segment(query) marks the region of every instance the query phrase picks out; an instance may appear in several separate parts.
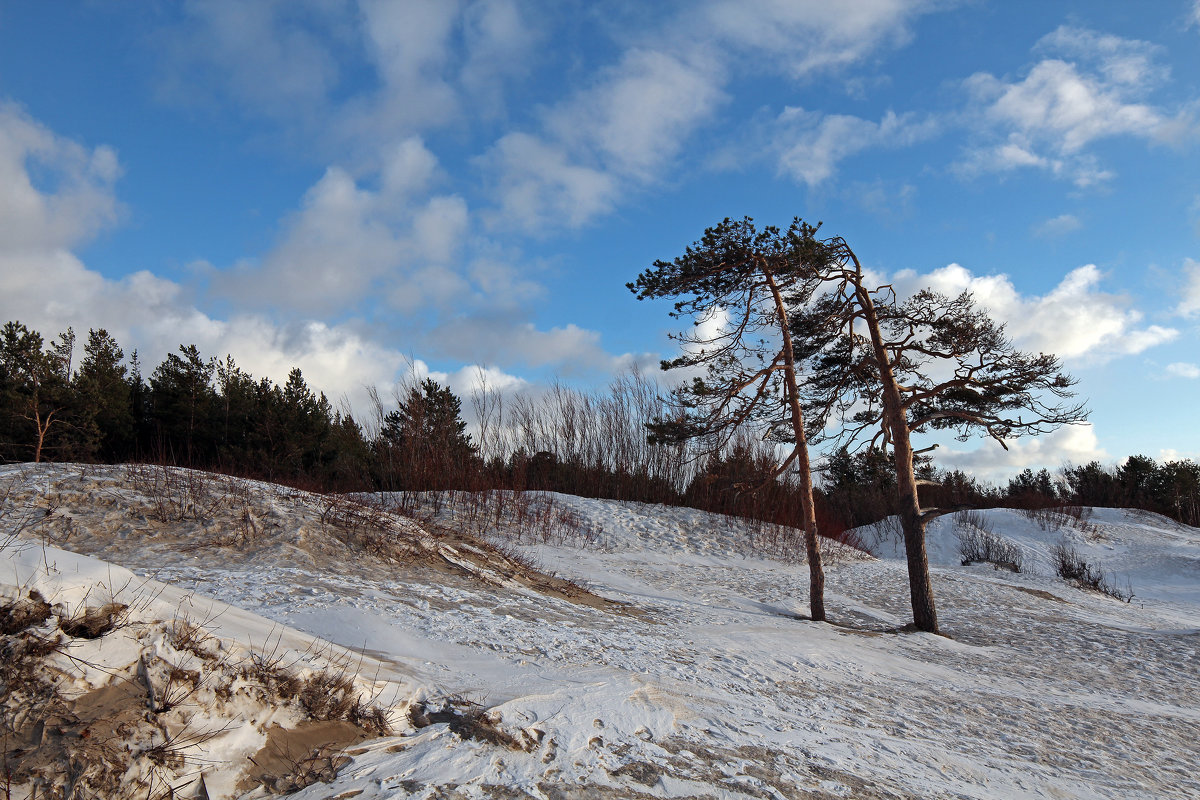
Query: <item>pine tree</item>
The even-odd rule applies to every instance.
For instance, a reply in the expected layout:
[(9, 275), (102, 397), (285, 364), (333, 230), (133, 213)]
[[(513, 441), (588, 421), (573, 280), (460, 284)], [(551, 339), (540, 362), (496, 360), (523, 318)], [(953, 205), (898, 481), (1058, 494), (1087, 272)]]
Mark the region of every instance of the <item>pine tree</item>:
[(663, 369), (702, 370), (704, 374), (677, 388), (671, 396), (676, 416), (651, 424), (651, 436), (662, 443), (698, 442), (706, 455), (721, 454), (744, 430), (753, 429), (770, 441), (793, 445), (770, 476), (772, 480), (792, 468), (799, 479), (807, 558), (810, 571), (810, 613), (813, 620), (824, 621), (824, 579), (813, 498), (812, 477), (788, 311), (790, 305), (806, 302), (814, 287), (812, 258), (821, 259), (814, 228), (799, 222), (786, 232), (770, 226), (758, 231), (750, 218), (738, 221), (724, 220), (673, 261), (658, 261), (627, 287), (641, 299), (679, 298), (670, 316), (693, 320), (694, 330), (672, 335), (681, 344), (682, 354), (662, 364)]
[(37, 463), (45, 457), (51, 433), (66, 424), (71, 400), (67, 372), (62, 357), (67, 341), (73, 341), (73, 333), (63, 334), (56, 346), (44, 351), (42, 336), (19, 322), (9, 321), (0, 331), (0, 406), (6, 419), (0, 420), (5, 432), (3, 442), (4, 458), (30, 458)]
[(78, 425), (80, 457), (87, 461), (96, 458), (106, 461), (114, 461), (129, 455), (133, 448), (134, 424), (131, 388), (127, 368), (123, 365), (124, 353), (114, 338), (104, 329), (91, 329), (84, 347), (84, 353), (73, 381), (80, 409), (80, 417)]
[(843, 238), (831, 238), (819, 243), (825, 260), (812, 260), (825, 292), (811, 302), (797, 305), (792, 320), (799, 349), (813, 372), (806, 388), (807, 405), (821, 426), (833, 416), (847, 423), (840, 434), (843, 441), (858, 441), (860, 436), (891, 450), (907, 558), (914, 623), (920, 631), (937, 632), (938, 626), (925, 546), (926, 521), (951, 509), (920, 508), (916, 452), (911, 435), (925, 430), (952, 430), (962, 439), (981, 432), (1007, 448), (1008, 439), (1041, 433), (1087, 418), (1083, 405), (1069, 402), (1075, 380), (1064, 372), (1055, 356), (1017, 351), (1003, 329), (965, 293), (952, 298), (926, 289), (901, 302), (890, 285), (870, 289), (858, 258)]
[(386, 488), (433, 490), (459, 488), (477, 459), (477, 450), (466, 430), (467, 425), (461, 416), (461, 400), (448, 388), (426, 378), (420, 385), (410, 387), (397, 409), (384, 416), (376, 448), (378, 456), (386, 466), (382, 479)]
[(161, 455), (182, 459), (184, 464), (193, 465), (205, 463), (211, 458), (211, 445), (214, 432), (210, 423), (215, 397), (211, 384), (216, 361), (203, 359), (195, 345), (181, 346), (179, 355), (171, 353), (155, 370), (150, 379), (152, 416), (156, 424), (158, 439), (157, 445), (164, 451)]

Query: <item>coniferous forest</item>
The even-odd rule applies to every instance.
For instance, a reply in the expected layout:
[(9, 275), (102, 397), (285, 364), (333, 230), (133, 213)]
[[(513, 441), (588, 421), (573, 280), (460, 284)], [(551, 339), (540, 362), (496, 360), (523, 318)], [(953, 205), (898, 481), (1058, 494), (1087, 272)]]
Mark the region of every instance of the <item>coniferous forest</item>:
[[(0, 329), (0, 461), (143, 462), (174, 464), (275, 481), (320, 491), (537, 489), (597, 497), (681, 505), (784, 524), (794, 524), (801, 512), (797, 490), (785, 477), (770, 481), (777, 459), (765, 445), (747, 438), (698, 462), (684, 445), (656, 445), (646, 442), (646, 426), (662, 415), (661, 386), (639, 373), (618, 377), (607, 390), (589, 393), (554, 384), (543, 395), (506, 398), (485, 389), (468, 398), (477, 427), (469, 434), (462, 399), (432, 379), (415, 380), (386, 399), (379, 396), (363, 420), (309, 387), (299, 369), (292, 369), (283, 383), (246, 372), (229, 356), (217, 358), (186, 344), (151, 368), (101, 328), (79, 338), (70, 328), (51, 339), (15, 320)], [(1138, 508), (1161, 513), (1189, 525), (1200, 525), (1200, 465), (1186, 459), (1161, 462), (1139, 454), (1118, 465), (1066, 465), (1056, 474), (1026, 469), (1003, 486), (988, 485), (961, 471), (938, 470), (929, 459), (920, 462), (922, 504), (937, 506), (1033, 508), (1066, 505)], [(836, 539), (843, 531), (896, 513), (894, 477), (883, 451), (840, 449), (823, 458), (816, 500), (821, 533)]]

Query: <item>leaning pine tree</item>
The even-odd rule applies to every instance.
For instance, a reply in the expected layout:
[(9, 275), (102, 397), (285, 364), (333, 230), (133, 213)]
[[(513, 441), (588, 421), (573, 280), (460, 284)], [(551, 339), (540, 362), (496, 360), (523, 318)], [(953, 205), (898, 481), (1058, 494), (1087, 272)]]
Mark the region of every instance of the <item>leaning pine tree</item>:
[(671, 336), (681, 344), (682, 354), (661, 364), (664, 370), (681, 369), (704, 372), (674, 390), (669, 403), (676, 414), (648, 425), (652, 441), (663, 443), (698, 442), (701, 457), (723, 452), (742, 431), (758, 431), (766, 440), (793, 445), (769, 477), (771, 481), (793, 468), (799, 480), (807, 559), (810, 572), (810, 618), (824, 622), (824, 577), (814, 509), (811, 469), (788, 312), (789, 306), (806, 303), (814, 288), (814, 229), (799, 222), (787, 233), (770, 226), (758, 232), (751, 219), (724, 222), (705, 231), (704, 237), (672, 261), (658, 261), (627, 287), (641, 299), (677, 298), (671, 317), (692, 319), (694, 329)]
[(810, 368), (805, 386), (805, 407), (821, 429), (832, 415), (846, 423), (839, 435), (844, 443), (865, 440), (891, 449), (907, 558), (914, 623), (918, 631), (939, 632), (925, 545), (926, 522), (956, 509), (920, 508), (914, 462), (913, 433), (950, 429), (962, 440), (982, 432), (1007, 449), (1007, 441), (1023, 435), (1034, 435), (1086, 419), (1085, 405), (1070, 402), (1075, 382), (1054, 355), (1019, 352), (1000, 325), (965, 292), (953, 298), (925, 289), (902, 301), (890, 286), (868, 288), (861, 263), (841, 237), (810, 244), (825, 256), (815, 277), (822, 282), (822, 295), (793, 306), (792, 325), (798, 356)]

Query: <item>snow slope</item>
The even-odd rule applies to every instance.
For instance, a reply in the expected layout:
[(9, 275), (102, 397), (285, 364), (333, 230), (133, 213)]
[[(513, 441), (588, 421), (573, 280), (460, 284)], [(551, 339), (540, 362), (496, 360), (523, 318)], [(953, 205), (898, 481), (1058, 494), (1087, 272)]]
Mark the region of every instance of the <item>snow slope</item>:
[[(807, 568), (761, 546), (741, 523), (689, 510), (555, 496), (552, 503), (586, 523), (587, 541), (513, 545), (532, 561), (626, 606), (604, 608), (526, 586), (482, 581), (470, 575), (390, 565), (320, 544), (299, 503), (277, 502), (259, 515), (273, 526), (255, 543), (189, 548), (188, 522), (164, 527), (129, 515), (129, 489), (117, 470), (25, 466), (4, 469), (11, 502), (50, 504), (72, 522), (66, 547), (105, 559), (177, 592), (218, 598), (240, 610), (219, 616), (219, 635), (253, 645), (271, 624), (291, 637), (315, 637), (368, 654), (379, 679), (392, 687), (397, 736), (357, 745), (332, 784), (314, 784), (294, 795), (299, 798), (508, 797), (663, 797), (1180, 798), (1200, 796), (1200, 674), (1200, 608), (1195, 569), (1200, 557), (1200, 532), (1136, 513), (1097, 510), (1084, 529), (1065, 532), (1133, 585), (1136, 600), (1128, 604), (1075, 588), (1050, 575), (1044, 553), (1064, 531), (1045, 531), (1015, 512), (987, 512), (994, 529), (1028, 549), (1035, 573), (1016, 574), (958, 564), (949, 519), (930, 529), (930, 552), (944, 637), (899, 631), (908, 620), (905, 565), (879, 540), (880, 560), (836, 552), (828, 568), (829, 625), (806, 622)], [(496, 726), (528, 743), (519, 750), (465, 736), (441, 722), (417, 729), (402, 719), (408, 704), (446, 697), (469, 698), (487, 708)], [(243, 767), (222, 761), (206, 767), (217, 779)], [(72, 563), (77, 557), (46, 549), (50, 562)], [(197, 522), (190, 537), (214, 533)], [(52, 591), (73, 592), (68, 579)], [(79, 586), (97, 577), (80, 571)]]
[[(1054, 574), (1050, 553), (1052, 546), (1063, 542), (1091, 563), (1100, 564), (1118, 588), (1132, 590), (1136, 604), (1151, 606), (1162, 614), (1177, 610), (1182, 624), (1188, 624), (1200, 603), (1200, 530), (1151, 512), (1127, 509), (1087, 508), (1078, 510), (1079, 517), (1049, 510), (1028, 512), (1010, 509), (991, 509), (969, 512), (982, 520), (984, 527), (1018, 546), (1024, 555), (1025, 571), (1046, 575)], [(925, 537), (930, 563), (948, 566), (961, 563), (955, 527), (963, 523), (963, 514), (940, 516), (929, 523)], [(903, 558), (903, 545), (895, 519), (858, 531), (876, 556), (887, 559)]]

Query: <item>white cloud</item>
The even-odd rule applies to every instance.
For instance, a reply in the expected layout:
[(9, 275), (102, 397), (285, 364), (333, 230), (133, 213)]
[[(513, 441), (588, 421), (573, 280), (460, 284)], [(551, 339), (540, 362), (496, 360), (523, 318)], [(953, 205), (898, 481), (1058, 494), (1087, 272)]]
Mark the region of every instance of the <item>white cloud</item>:
[(1200, 0), (1193, 0), (1193, 3), (1188, 13), (1187, 26), (1200, 29)]
[(1175, 362), (1167, 365), (1166, 370), (1167, 374), (1177, 377), (1189, 379), (1200, 379), (1200, 366), (1193, 363)]
[(910, 40), (908, 24), (914, 17), (935, 9), (935, 3), (900, 0), (873, 0), (861, 3), (832, 3), (821, 0), (713, 0), (701, 6), (695, 18), (684, 22), (686, 33), (711, 41), (722, 48), (736, 48), (740, 56), (753, 61), (756, 68), (773, 67), (796, 79), (804, 79), (858, 62), (884, 45), (896, 46)]
[(1122, 355), (1133, 355), (1178, 337), (1177, 330), (1156, 325), (1142, 326), (1143, 313), (1129, 308), (1127, 299), (1099, 290), (1103, 275), (1095, 265), (1087, 265), (1071, 270), (1051, 292), (1041, 296), (1022, 296), (1006, 275), (976, 276), (960, 265), (953, 264), (923, 275), (905, 270), (894, 277), (897, 291), (906, 296), (925, 286), (950, 296), (970, 290), (979, 304), (988, 309), (995, 320), (1007, 324), (1007, 331), (1021, 349), (1055, 354), (1065, 359), (1083, 359), (1101, 361)]
[(535, 60), (535, 46), (542, 41), (542, 35), (535, 23), (538, 17), (537, 11), (520, 5), (512, 0), (482, 0), (466, 6), (463, 15), (463, 35), (466, 60), (460, 71), (460, 81), (466, 93), (470, 95), (475, 112), (487, 116), (498, 116), (504, 112), (505, 81), (526, 76)]
[[(166, 57), (161, 82), (164, 92), (179, 103), (204, 105), (232, 97), (245, 113), (279, 122), (285, 136), (303, 137), (306, 148), (316, 144), (324, 155), (368, 157), (387, 142), (461, 120), (469, 103), (472, 112), (502, 116), (505, 84), (526, 74), (531, 50), (539, 39), (536, 14), (510, 0), (260, 0), (251, 4), (235, 0), (188, 0), (180, 23), (159, 31), (158, 42)], [(346, 91), (364, 61), (374, 73), (375, 86), (352, 92)]]
[(122, 208), (112, 191), (121, 170), (115, 152), (109, 147), (101, 146), (90, 149), (56, 135), (10, 103), (0, 102), (0, 246), (9, 251), (70, 246), (88, 239), (118, 220)]
[(962, 451), (951, 448), (939, 448), (935, 454), (939, 467), (963, 470), (985, 481), (1002, 482), (1024, 469), (1045, 467), (1054, 470), (1068, 463), (1085, 464), (1094, 461), (1108, 461), (1109, 455), (1100, 445), (1092, 424), (1086, 423), (1066, 426), (1043, 436), (1007, 441), (1007, 451), (994, 441), (987, 440), (976, 450)]
[(911, 114), (898, 115), (890, 111), (877, 123), (847, 115), (826, 115), (796, 107), (787, 107), (776, 121), (775, 148), (779, 153), (779, 171), (811, 186), (819, 184), (833, 176), (840, 161), (866, 149), (882, 147), (903, 147), (931, 137), (937, 133), (937, 122), (929, 118), (922, 120)]
[[(726, 98), (726, 88), (738, 70), (778, 72), (798, 80), (855, 63), (882, 46), (907, 40), (907, 21), (931, 8), (933, 4), (883, 0), (849, 6), (811, 0), (712, 0), (690, 5), (628, 38), (634, 42), (590, 83), (547, 110), (540, 130), (508, 133), (481, 159), (491, 174), (499, 208), (494, 221), (534, 231), (555, 224), (576, 227), (612, 209), (617, 198), (661, 179), (689, 136), (711, 121)], [(830, 175), (837, 160), (869, 147), (907, 144), (931, 134), (931, 123), (893, 114), (876, 123), (838, 117), (805, 121), (801, 109), (788, 109), (780, 120), (781, 169), (813, 184)]]
[(574, 163), (564, 148), (525, 133), (510, 133), (499, 140), (480, 162), (493, 176), (499, 208), (489, 216), (493, 225), (502, 226), (512, 223), (529, 232), (538, 233), (562, 227), (578, 227), (596, 216), (611, 211), (618, 198), (621, 188), (616, 177), (602, 170)]
[(577, 94), (547, 115), (547, 129), (555, 139), (594, 154), (598, 162), (617, 174), (641, 181), (651, 180), (660, 168), (677, 154), (684, 138), (701, 121), (708, 118), (722, 98), (718, 83), (720, 79), (711, 65), (689, 63), (663, 52), (636, 49), (625, 52), (618, 64), (603, 72), (595, 85)]
[(368, 59), (374, 64), (381, 86), (373, 93), (356, 95), (342, 105), (335, 119), (345, 138), (370, 144), (387, 140), (399, 133), (410, 133), (445, 124), (459, 117), (462, 109), (457, 88), (450, 80), (456, 55), (452, 46), (452, 37), (461, 21), (462, 4), (454, 0), (407, 0), (401, 3), (384, 0), (359, 0), (357, 14)]
[(1058, 238), (1080, 230), (1083, 226), (1081, 222), (1074, 214), (1063, 214), (1046, 220), (1033, 226), (1033, 234), (1041, 238)]
[(1147, 43), (1065, 26), (1044, 37), (1034, 50), (1048, 55), (1032, 67), (1022, 79), (1014, 81), (979, 72), (964, 82), (971, 99), (966, 118), (972, 121), (982, 141), (969, 152), (958, 168), (966, 174), (1036, 167), (1070, 179), (1083, 188), (1111, 178), (1111, 172), (1099, 166), (1085, 148), (1099, 139), (1128, 135), (1156, 143), (1178, 143), (1191, 134), (1195, 124), (1186, 107), (1173, 113), (1147, 102), (1150, 92), (1168, 76), (1168, 70), (1155, 62), (1157, 48)]
[(843, 196), (853, 201), (862, 208), (885, 222), (894, 223), (904, 220), (912, 215), (914, 208), (914, 200), (917, 194), (917, 188), (908, 182), (897, 186), (890, 185), (880, 178), (870, 182), (856, 181), (849, 184), (843, 192)]
[(137, 348), (146, 374), (180, 344), (196, 344), (205, 355), (232, 354), (241, 366), (257, 376), (283, 381), (291, 367), (300, 366), (311, 387), (326, 391), (335, 401), (344, 391), (361, 407), (365, 383), (391, 384), (405, 359), (400, 352), (376, 344), (347, 326), (331, 326), (318, 322), (302, 322), (281, 326), (260, 315), (240, 314), (223, 321), (207, 315), (192, 305), (186, 288), (142, 271), (116, 281), (101, 276), (64, 249), (17, 253), (0, 250), (0, 319), (18, 319), (48, 338), (72, 325), (78, 331), (105, 327), (130, 355)]
[(465, 282), (455, 270), (469, 228), (467, 203), (455, 195), (437, 195), (422, 199), (437, 170), (437, 161), (418, 139), (411, 138), (393, 147), (381, 168), (378, 189), (364, 188), (344, 169), (332, 166), (306, 193), (298, 209), (284, 223), (282, 237), (258, 264), (245, 262), (213, 278), (214, 289), (242, 307), (284, 309), (306, 313), (329, 313), (343, 310), (371, 294), (390, 296), (401, 311), (450, 304)]
[(1200, 262), (1190, 258), (1185, 258), (1183, 268), (1183, 278), (1180, 290), (1180, 301), (1175, 310), (1176, 314), (1189, 317), (1200, 315)]
[(680, 150), (686, 137), (703, 121), (709, 118), (722, 97), (716, 77), (704, 68), (659, 51), (634, 49), (626, 51), (618, 63), (601, 73), (593, 85), (578, 92), (546, 113), (542, 134), (513, 132), (503, 136), (481, 160), (493, 177), (499, 205), (497, 224), (516, 224), (529, 231), (561, 226), (576, 227), (612, 208), (621, 191), (632, 190), (654, 181)]
[(511, 319), (499, 319), (474, 315), (444, 320), (431, 334), (430, 339), (448, 357), (468, 357), (477, 362), (515, 364), (528, 368), (552, 367), (562, 374), (570, 376), (591, 376), (611, 374), (620, 370), (629, 355), (615, 356), (602, 348), (599, 333), (572, 324), (543, 330), (530, 323)]
[(235, 0), (190, 0), (182, 5), (183, 23), (161, 32), (156, 41), (166, 52), (166, 68), (158, 77), (165, 92), (174, 100), (188, 105), (203, 104), (209, 100), (205, 93), (227, 94), (254, 113), (285, 120), (310, 120), (320, 116), (340, 78), (340, 70), (329, 34), (338, 32), (347, 3), (324, 0), (263, 0), (251, 4)]

